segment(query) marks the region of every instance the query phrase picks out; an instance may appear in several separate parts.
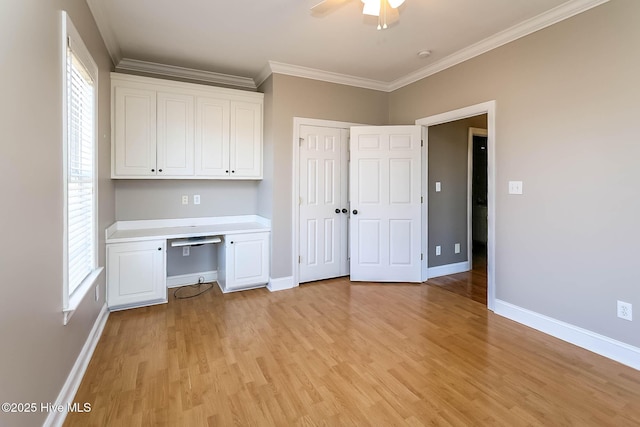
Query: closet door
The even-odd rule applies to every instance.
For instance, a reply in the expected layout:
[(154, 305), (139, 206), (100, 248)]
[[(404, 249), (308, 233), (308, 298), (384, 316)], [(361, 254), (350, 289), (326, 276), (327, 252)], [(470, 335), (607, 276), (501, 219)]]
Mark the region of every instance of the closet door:
[(300, 205), (299, 209), (300, 227), (299, 233), (300, 239), (300, 258), (299, 281), (305, 282), (348, 275), (347, 227), (348, 221), (347, 186), (348, 171), (347, 150), (347, 131), (343, 129), (303, 125), (300, 129), (301, 140), (299, 161), (300, 169)]
[(351, 281), (410, 282), (421, 282), (421, 276), (421, 135), (421, 126), (368, 126), (351, 128), (350, 151), (351, 253)]

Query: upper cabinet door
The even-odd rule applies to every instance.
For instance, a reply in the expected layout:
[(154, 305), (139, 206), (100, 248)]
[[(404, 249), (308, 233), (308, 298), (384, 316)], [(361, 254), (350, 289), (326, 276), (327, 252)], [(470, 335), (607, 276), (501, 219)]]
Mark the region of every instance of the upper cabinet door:
[(194, 96), (171, 93), (157, 92), (157, 176), (162, 177), (192, 176), (194, 172)]
[(262, 104), (249, 102), (231, 101), (231, 127), (230, 150), (230, 178), (249, 178), (258, 179), (262, 178)]
[(221, 99), (198, 97), (196, 103), (195, 152), (195, 174), (199, 176), (214, 177), (226, 177), (230, 175), (229, 156), (230, 101)]
[(114, 125), (113, 166), (112, 175), (122, 177), (128, 176), (137, 177), (156, 175), (156, 91), (124, 87), (115, 87), (114, 100)]

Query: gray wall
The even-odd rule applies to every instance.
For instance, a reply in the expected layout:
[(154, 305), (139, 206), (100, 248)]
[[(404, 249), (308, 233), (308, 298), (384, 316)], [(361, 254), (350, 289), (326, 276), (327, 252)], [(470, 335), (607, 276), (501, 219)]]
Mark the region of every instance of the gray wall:
[[(616, 318), (616, 299), (623, 300), (640, 307), (640, 272), (638, 268), (640, 232), (637, 221), (640, 216), (640, 146), (636, 124), (640, 115), (640, 52), (638, 48), (640, 4), (637, 0), (614, 0), (605, 4), (449, 69), (393, 92), (390, 97), (390, 118), (392, 123), (411, 123), (416, 119), (489, 100), (496, 100), (496, 295), (499, 299), (635, 346), (640, 346), (637, 320), (630, 322)], [(507, 194), (508, 180), (523, 180), (525, 194), (517, 196)]]
[(259, 89), (265, 96), (271, 106), (271, 115), (267, 121), (265, 136), (265, 151), (272, 160), (272, 169), (265, 176), (265, 182), (260, 188), (259, 201), (260, 213), (272, 219), (272, 245), (271, 276), (275, 278), (292, 276), (292, 211), (293, 117), (301, 117), (370, 124), (385, 124), (388, 119), (388, 94), (382, 92), (278, 74), (274, 74)]
[[(102, 292), (99, 303), (94, 301), (93, 292), (89, 293), (67, 326), (63, 326), (62, 301), (63, 196), (62, 179), (62, 67), (60, 55), (60, 10), (67, 11), (99, 67), (99, 190), (99, 263), (104, 266), (104, 228), (114, 221), (114, 191), (110, 178), (110, 60), (86, 3), (78, 0), (3, 0), (0, 4), (0, 55), (3, 65), (0, 69), (1, 94), (0, 115), (2, 134), (2, 155), (0, 159), (0, 179), (4, 202), (0, 210), (3, 244), (0, 248), (0, 284), (2, 291), (0, 302), (0, 402), (55, 402), (58, 395), (104, 303), (104, 273), (99, 281)], [(0, 413), (0, 425), (23, 426), (41, 425), (47, 414), (43, 413), (19, 415)]]
[[(114, 180), (116, 191), (116, 220), (168, 219), (175, 218), (204, 217), (234, 215), (252, 215), (257, 213), (257, 189), (260, 181), (188, 180)], [(202, 196), (200, 205), (193, 205), (193, 198), (196, 194)], [(182, 205), (182, 195), (189, 196), (189, 205)]]
[[(429, 233), (428, 254), (428, 265), (432, 267), (467, 261), (468, 257), (467, 246), (467, 188), (468, 166), (468, 131), (470, 127), (487, 128), (486, 114), (466, 119), (429, 127), (428, 132), (428, 225)], [(454, 253), (454, 243), (460, 243), (461, 249), (459, 254)], [(435, 256), (435, 250), (436, 245), (441, 246), (441, 256)], [(435, 192), (435, 184), (438, 180), (441, 184), (441, 192)]]

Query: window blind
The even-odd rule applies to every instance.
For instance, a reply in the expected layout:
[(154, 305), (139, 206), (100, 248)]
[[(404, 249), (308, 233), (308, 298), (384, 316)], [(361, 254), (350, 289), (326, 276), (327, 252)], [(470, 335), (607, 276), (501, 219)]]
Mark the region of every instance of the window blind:
[(68, 290), (70, 295), (95, 268), (94, 200), (94, 154), (95, 136), (94, 123), (95, 117), (94, 82), (89, 73), (70, 47), (67, 50), (67, 117), (68, 121), (67, 158), (67, 234), (68, 268)]

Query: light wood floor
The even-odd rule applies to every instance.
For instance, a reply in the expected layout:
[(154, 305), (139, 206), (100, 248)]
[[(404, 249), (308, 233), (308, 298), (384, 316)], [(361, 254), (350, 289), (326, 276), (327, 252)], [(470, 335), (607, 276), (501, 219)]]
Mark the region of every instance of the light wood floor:
[(476, 301), (486, 306), (487, 304), (487, 262), (486, 247), (477, 243), (474, 247), (472, 266), (472, 270), (466, 272), (444, 276), (429, 279), (427, 283), (431, 285), (438, 286), (449, 291)]
[(173, 426), (292, 425), (376, 425), (625, 426), (640, 426), (640, 372), (490, 313), (483, 304), (428, 284), (351, 284), (344, 278), (303, 285), (296, 289), (272, 293), (262, 289), (223, 295), (217, 288), (193, 300), (172, 300), (166, 305), (112, 313), (74, 401), (92, 403), (91, 413), (69, 414), (66, 426), (118, 426), (163, 425)]

